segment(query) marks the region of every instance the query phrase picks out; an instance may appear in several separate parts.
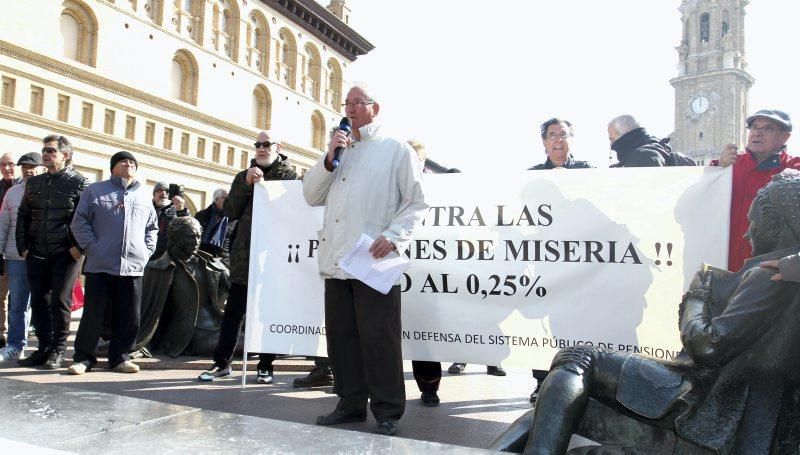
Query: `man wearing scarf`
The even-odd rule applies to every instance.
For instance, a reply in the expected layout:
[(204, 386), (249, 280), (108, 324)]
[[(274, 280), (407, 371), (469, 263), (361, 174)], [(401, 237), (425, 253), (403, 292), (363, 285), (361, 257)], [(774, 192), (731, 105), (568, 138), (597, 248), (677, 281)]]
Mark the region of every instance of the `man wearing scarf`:
[(228, 192), (224, 188), (219, 188), (213, 192), (213, 202), (207, 208), (200, 211), (195, 214), (195, 218), (199, 221), (203, 231), (200, 247), (200, 250), (208, 253), (217, 258), (220, 258), (225, 265), (229, 267), (229, 259), (230, 245), (234, 237), (236, 229), (236, 220), (230, 220), (224, 213), (223, 209), (225, 201), (228, 196)]

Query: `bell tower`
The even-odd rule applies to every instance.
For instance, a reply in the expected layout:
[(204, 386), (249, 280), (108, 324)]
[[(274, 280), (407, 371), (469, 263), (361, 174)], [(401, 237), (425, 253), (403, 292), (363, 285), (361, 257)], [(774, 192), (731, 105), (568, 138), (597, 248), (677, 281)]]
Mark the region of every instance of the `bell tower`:
[(683, 30), (681, 43), (676, 48), (678, 55), (678, 76), (669, 81), (675, 89), (675, 130), (671, 144), (675, 150), (691, 157), (700, 164), (707, 165), (711, 159), (717, 158), (725, 144), (732, 143), (745, 147), (745, 120), (749, 109), (748, 92), (755, 80), (746, 72), (745, 49), (745, 8), (750, 0), (682, 0), (680, 8)]
[(350, 20), (351, 9), (345, 4), (345, 0), (331, 0), (327, 8), (328, 10), (344, 23), (349, 26)]

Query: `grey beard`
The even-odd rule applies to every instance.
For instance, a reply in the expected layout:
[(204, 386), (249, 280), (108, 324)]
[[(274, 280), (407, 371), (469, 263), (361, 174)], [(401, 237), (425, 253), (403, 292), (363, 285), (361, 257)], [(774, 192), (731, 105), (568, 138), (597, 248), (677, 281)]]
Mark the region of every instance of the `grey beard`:
[(274, 163), (277, 158), (277, 156), (271, 160), (268, 158), (263, 159), (255, 158), (256, 163), (260, 166), (264, 167), (268, 167)]
[(158, 199), (155, 203), (155, 205), (159, 208), (161, 208), (166, 206), (170, 203), (169, 199)]

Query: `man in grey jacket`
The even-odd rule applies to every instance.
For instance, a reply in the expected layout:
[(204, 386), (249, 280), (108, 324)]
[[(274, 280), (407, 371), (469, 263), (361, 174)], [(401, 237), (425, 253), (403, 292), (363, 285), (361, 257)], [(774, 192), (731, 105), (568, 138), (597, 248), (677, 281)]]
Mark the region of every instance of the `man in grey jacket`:
[(111, 312), (111, 330), (108, 360), (110, 369), (118, 372), (136, 373), (140, 368), (130, 360), (129, 353), (133, 351), (139, 328), (143, 271), (155, 248), (158, 230), (156, 214), (148, 194), (142, 183), (136, 180), (137, 160), (130, 152), (121, 151), (111, 157), (111, 179), (91, 184), (84, 192), (75, 213), (71, 226), (74, 237), (87, 256), (84, 270), (86, 291), (84, 312), (76, 335), (74, 363), (68, 370), (68, 374), (81, 375), (96, 365), (95, 349), (104, 324), (106, 310)]

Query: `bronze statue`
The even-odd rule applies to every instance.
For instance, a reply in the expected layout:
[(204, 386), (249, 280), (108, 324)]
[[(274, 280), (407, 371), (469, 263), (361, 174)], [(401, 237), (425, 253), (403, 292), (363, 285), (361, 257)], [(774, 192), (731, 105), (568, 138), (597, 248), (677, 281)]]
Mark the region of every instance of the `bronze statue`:
[(619, 451), (597, 449), (597, 453), (703, 453), (742, 454), (797, 453), (800, 434), (800, 295), (798, 283), (774, 278), (776, 270), (763, 265), (796, 254), (800, 249), (800, 172), (785, 171), (759, 192), (749, 211), (750, 226), (748, 234), (754, 255), (737, 274), (704, 266), (697, 273), (679, 307), (679, 327), (683, 349), (673, 362), (632, 354), (604, 351), (583, 346), (563, 349), (555, 357), (535, 408), (517, 420), (491, 444), (493, 449), (538, 454), (565, 453), (573, 432)]
[(182, 353), (194, 355), (212, 355), (217, 342), (224, 308), (230, 286), (229, 270), (221, 261), (198, 249), (200, 242), (201, 228), (196, 218), (180, 217), (173, 220), (168, 227), (168, 243), (167, 252), (159, 258), (147, 264), (144, 274), (140, 331), (137, 340), (137, 350), (145, 347), (154, 352), (162, 352), (175, 358)]

